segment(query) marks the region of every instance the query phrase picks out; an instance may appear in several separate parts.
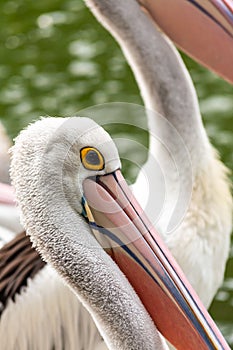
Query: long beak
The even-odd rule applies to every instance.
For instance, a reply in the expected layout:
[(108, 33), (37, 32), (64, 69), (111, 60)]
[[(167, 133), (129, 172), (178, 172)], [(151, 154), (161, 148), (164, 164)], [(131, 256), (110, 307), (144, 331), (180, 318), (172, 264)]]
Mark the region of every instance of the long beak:
[(233, 57), (233, 4), (231, 0), (197, 0), (193, 1), (181, 0), (138, 0), (143, 7), (155, 21), (158, 25), (176, 45), (200, 63), (214, 71), (228, 81), (233, 83), (233, 71), (232, 67)]
[(125, 274), (152, 318), (159, 331), (178, 349), (192, 350), (229, 349), (227, 343), (203, 306), (169, 251), (152, 225), (148, 220), (143, 211), (131, 192), (120, 171), (118, 170), (112, 174), (84, 180), (84, 210), (89, 220), (93, 232), (102, 246), (111, 256)]

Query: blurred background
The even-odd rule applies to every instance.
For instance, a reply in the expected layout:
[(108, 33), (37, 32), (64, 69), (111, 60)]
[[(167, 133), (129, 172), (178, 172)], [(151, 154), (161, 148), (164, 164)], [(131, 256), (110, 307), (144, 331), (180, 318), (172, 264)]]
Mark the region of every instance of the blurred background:
[[(79, 110), (101, 103), (118, 101), (142, 104), (138, 89), (131, 72), (118, 46), (108, 33), (98, 24), (81, 0), (65, 0), (37, 1), (22, 0), (12, 1), (0, 0), (0, 39), (1, 43), (0, 56), (0, 119), (6, 127), (11, 138), (15, 137), (21, 129), (40, 116), (71, 116), (77, 114)], [(232, 170), (233, 154), (233, 86), (229, 84), (195, 63), (190, 59), (183, 55), (197, 90), (205, 126), (212, 142), (219, 151), (224, 162)], [(210, 309), (211, 314), (221, 329), (233, 349), (233, 244), (227, 266), (225, 280)], [(125, 173), (131, 182), (136, 175), (128, 166)], [(120, 131), (116, 128), (109, 130), (114, 135)], [(145, 145), (147, 141), (147, 135), (143, 134)], [(127, 130), (126, 135), (131, 133), (135, 130)], [(142, 137), (139, 132), (135, 139)], [(124, 150), (129, 153), (133, 150)]]

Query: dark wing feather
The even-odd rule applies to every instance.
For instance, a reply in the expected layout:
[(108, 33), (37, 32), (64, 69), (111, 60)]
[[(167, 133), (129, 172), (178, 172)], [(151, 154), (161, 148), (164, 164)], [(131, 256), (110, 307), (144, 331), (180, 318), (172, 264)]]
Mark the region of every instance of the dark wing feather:
[(39, 271), (43, 268), (46, 263), (42, 260), (40, 256), (34, 248), (33, 249), (29, 238), (25, 231), (15, 236), (15, 238), (5, 245), (0, 249), (0, 316), (6, 306), (9, 299), (15, 300), (15, 295), (20, 292), (21, 288), (27, 286), (27, 282), (28, 278), (33, 278), (36, 274)]

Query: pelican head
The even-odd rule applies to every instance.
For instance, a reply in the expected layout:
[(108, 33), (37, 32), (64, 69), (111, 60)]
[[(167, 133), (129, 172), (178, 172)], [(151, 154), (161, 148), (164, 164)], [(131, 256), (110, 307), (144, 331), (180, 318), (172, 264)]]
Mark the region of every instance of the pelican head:
[[(133, 196), (121, 173), (121, 164), (116, 147), (107, 132), (90, 119), (77, 117), (68, 119), (58, 118), (45, 118), (31, 125), (19, 135), (12, 150), (12, 164), (11, 173), (22, 215), (22, 220), (34, 244), (45, 260), (53, 265), (58, 272), (78, 295), (97, 320), (101, 320), (102, 333), (107, 340), (107, 344), (116, 344), (108, 333), (110, 328), (114, 328), (111, 334), (117, 334), (121, 339), (130, 322), (137, 323), (138, 335), (144, 327), (141, 323), (152, 322), (143, 315), (136, 322), (138, 309), (136, 301), (131, 313), (132, 302), (135, 298), (134, 293), (128, 288), (123, 276), (106, 252), (109, 253), (120, 269), (124, 273), (135, 290), (159, 331), (173, 344), (179, 349), (199, 349), (229, 349), (222, 336), (190, 286), (185, 277)], [(119, 273), (128, 293), (123, 293), (125, 301), (120, 301), (118, 279)], [(133, 347), (125, 344), (115, 348), (124, 349)], [(123, 305), (127, 311), (128, 319), (124, 318)], [(136, 348), (152, 349), (149, 345)], [(133, 337), (128, 333), (126, 342)]]

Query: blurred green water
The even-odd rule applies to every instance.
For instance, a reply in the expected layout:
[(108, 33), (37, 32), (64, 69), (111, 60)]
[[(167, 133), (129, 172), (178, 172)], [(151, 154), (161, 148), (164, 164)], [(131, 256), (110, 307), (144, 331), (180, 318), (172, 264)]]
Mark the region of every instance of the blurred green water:
[[(12, 137), (16, 136), (18, 132), (30, 122), (36, 119), (41, 115), (72, 116), (82, 109), (97, 104), (115, 101), (122, 101), (142, 104), (136, 84), (128, 66), (117, 45), (111, 37), (95, 20), (80, 0), (63, 1), (59, 0), (34, 2), (28, 0), (6, 1), (0, 0), (1, 23), (0, 21), (0, 119), (4, 123)], [(196, 87), (205, 124), (208, 133), (213, 143), (219, 151), (225, 163), (232, 169), (233, 159), (233, 87), (185, 57), (183, 57), (190, 71)], [(233, 347), (233, 246), (227, 267), (225, 282), (215, 299), (210, 310), (213, 317), (219, 325), (228, 341)]]

